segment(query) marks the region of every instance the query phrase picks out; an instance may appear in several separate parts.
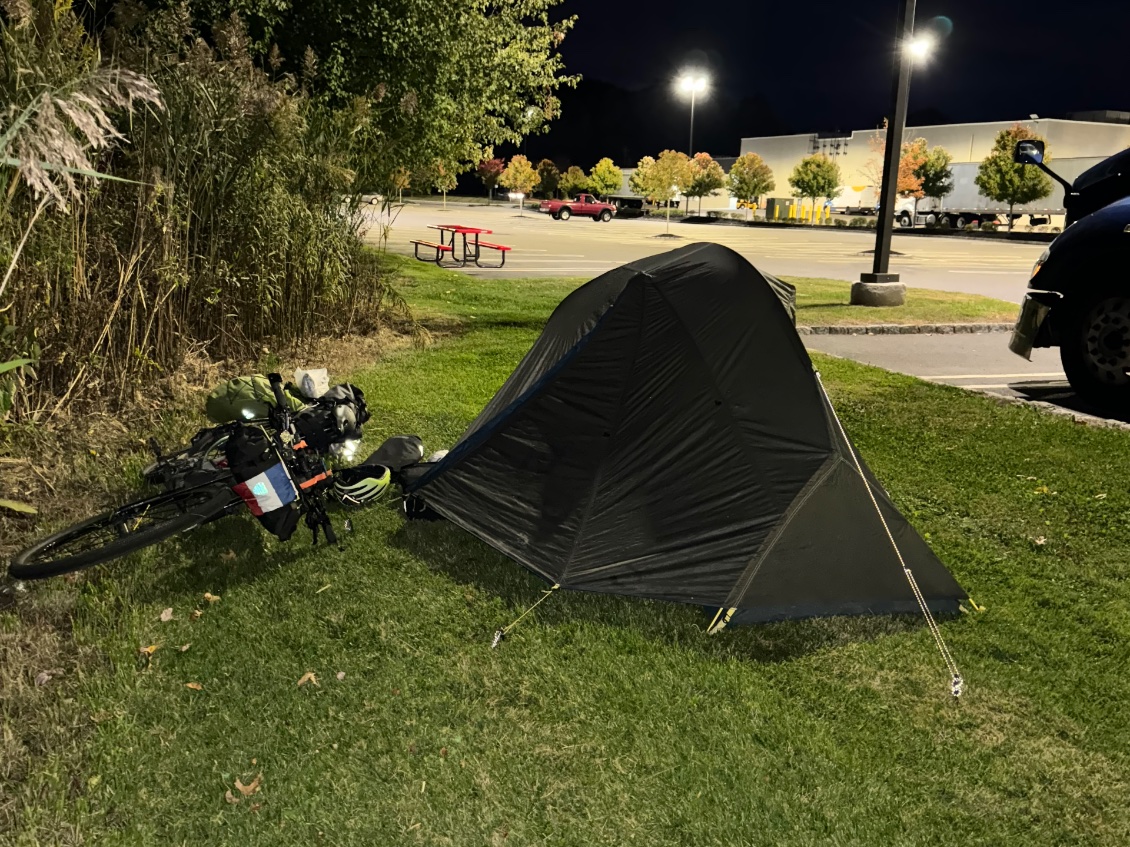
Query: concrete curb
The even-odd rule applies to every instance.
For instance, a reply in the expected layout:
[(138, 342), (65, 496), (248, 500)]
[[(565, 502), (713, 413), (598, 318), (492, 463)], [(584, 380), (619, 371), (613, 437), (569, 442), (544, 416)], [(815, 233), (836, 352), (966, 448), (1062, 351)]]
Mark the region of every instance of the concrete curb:
[(943, 324), (898, 325), (894, 324), (862, 325), (812, 326), (798, 325), (796, 329), (799, 335), (877, 335), (916, 334), (957, 334), (1011, 332), (1015, 325), (1011, 323), (972, 323), (964, 324), (953, 323)]
[(1103, 418), (1063, 407), (1044, 401), (1027, 399), (996, 394), (986, 390), (978, 389), (968, 389), (961, 386), (951, 386), (989, 398), (1001, 406), (1014, 405), (1034, 407), (1039, 411), (1070, 419), (1078, 424), (1098, 428), (1130, 431), (1130, 423), (1112, 419)]
[[(1078, 424), (1097, 428), (1130, 431), (1130, 423), (1096, 416), (1070, 409), (1045, 401), (1035, 400), (998, 394), (988, 390), (968, 388), (960, 385), (953, 385), (946, 383), (935, 382), (926, 377), (916, 376), (888, 370), (888, 373), (894, 373), (936, 386), (956, 389), (981, 396), (1001, 406), (1021, 406), (1033, 409), (1038, 413), (1047, 413), (1058, 417), (1067, 418)], [(848, 361), (859, 362), (849, 357), (830, 353), (820, 352), (822, 356)], [(873, 365), (866, 365), (882, 370), (887, 370)]]

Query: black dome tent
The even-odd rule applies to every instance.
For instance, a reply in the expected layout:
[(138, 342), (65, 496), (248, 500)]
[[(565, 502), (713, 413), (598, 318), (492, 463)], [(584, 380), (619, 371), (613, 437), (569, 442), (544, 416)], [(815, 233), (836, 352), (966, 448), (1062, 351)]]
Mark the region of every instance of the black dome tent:
[(715, 626), (803, 617), (865, 613), (956, 612), (963, 590), (893, 504), (858, 456), (842, 430), (782, 299), (788, 287), (763, 275), (740, 255), (718, 244), (694, 244), (612, 270), (574, 291), (555, 309), (539, 339), (448, 455), (409, 485), (409, 493), (451, 521), (559, 587), (695, 604), (720, 609)]

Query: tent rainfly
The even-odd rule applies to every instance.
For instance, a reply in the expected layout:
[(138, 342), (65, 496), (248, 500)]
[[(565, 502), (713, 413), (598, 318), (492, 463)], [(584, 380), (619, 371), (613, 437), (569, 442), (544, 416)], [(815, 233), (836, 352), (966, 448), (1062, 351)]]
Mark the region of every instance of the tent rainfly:
[(539, 339), (448, 455), (409, 485), (409, 495), (552, 583), (565, 588), (695, 604), (720, 610), (712, 627), (815, 616), (956, 610), (966, 594), (894, 505), (848, 441), (790, 318), (787, 286), (762, 274), (736, 252), (716, 244), (694, 244), (612, 270), (574, 291), (556, 308)]

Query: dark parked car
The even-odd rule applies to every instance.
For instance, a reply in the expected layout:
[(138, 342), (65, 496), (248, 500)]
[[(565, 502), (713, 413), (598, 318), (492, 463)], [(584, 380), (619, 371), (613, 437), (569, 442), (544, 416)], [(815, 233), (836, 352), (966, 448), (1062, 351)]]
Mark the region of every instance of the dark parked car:
[(1014, 353), (1029, 358), (1033, 347), (1059, 347), (1064, 370), (1074, 390), (1084, 399), (1108, 412), (1130, 411), (1130, 205), (1130, 150), (1122, 151), (1084, 172), (1072, 184), (1061, 178), (1043, 163), (1044, 142), (1028, 141), (1018, 143), (1014, 157), (1017, 163), (1037, 166), (1064, 185), (1068, 226), (1043, 253), (1034, 267), (1022, 309), (1009, 346)]

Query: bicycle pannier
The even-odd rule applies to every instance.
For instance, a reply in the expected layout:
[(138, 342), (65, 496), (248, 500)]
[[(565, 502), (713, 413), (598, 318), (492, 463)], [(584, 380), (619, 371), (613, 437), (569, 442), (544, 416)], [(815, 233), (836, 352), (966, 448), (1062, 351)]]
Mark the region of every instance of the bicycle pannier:
[(235, 481), (233, 489), (243, 500), (265, 529), (284, 541), (289, 539), (299, 523), (298, 492), (288, 472), (266, 434), (261, 430), (250, 427), (240, 427), (225, 444), (225, 454)]

